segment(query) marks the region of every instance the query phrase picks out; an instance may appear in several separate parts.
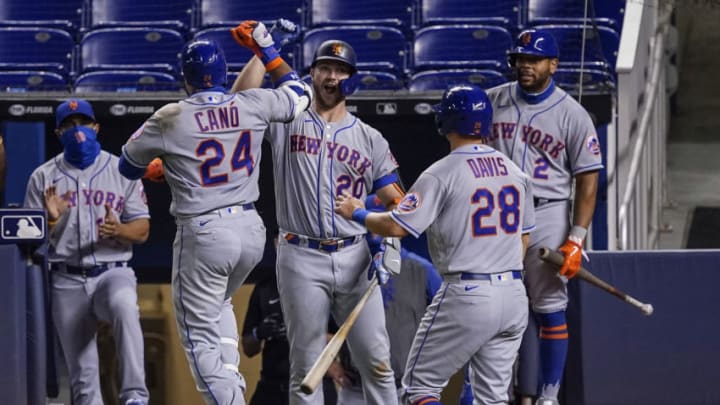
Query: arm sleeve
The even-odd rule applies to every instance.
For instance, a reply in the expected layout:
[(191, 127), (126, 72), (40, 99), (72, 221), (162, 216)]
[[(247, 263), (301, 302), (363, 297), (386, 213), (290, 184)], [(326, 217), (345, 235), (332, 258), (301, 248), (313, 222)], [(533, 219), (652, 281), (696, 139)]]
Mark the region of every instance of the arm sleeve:
[[(393, 176), (396, 178), (393, 182), (397, 181), (397, 176), (394, 172), (399, 166), (394, 156), (390, 150), (387, 140), (377, 131), (372, 130), (376, 132), (376, 135), (372, 137), (373, 146), (372, 150), (373, 174), (373, 180), (375, 188), (378, 189), (382, 187), (382, 185), (378, 185), (378, 181), (387, 176)], [(386, 182), (384, 185), (390, 184)]]
[(283, 87), (276, 89), (250, 89), (238, 93), (238, 97), (242, 99), (244, 103), (255, 106), (252, 110), (256, 112), (261, 120), (267, 123), (276, 122), (283, 123), (291, 121), (296, 117), (297, 110), (303, 108), (297, 104), (299, 103), (292, 94), (296, 94), (292, 90)]
[(391, 213), (391, 218), (416, 238), (429, 227), (438, 216), (448, 194), (445, 185), (440, 182), (438, 178), (426, 171), (420, 176), (416, 182)]
[(567, 135), (568, 141), (568, 153), (571, 170), (573, 175), (585, 172), (602, 169), (601, 145), (594, 126), (589, 116), (585, 110), (579, 107), (578, 113), (574, 114), (569, 117), (569, 131)]
[(248, 335), (252, 334), (252, 329), (258, 326), (262, 318), (260, 304), (259, 292), (261, 284), (256, 284), (256, 285), (251, 294), (247, 312), (244, 322), (242, 331), (242, 335)]
[(175, 120), (180, 112), (180, 107), (176, 102), (163, 107), (154, 114), (139, 128), (132, 134), (126, 143), (122, 148), (122, 157), (130, 164), (138, 168), (145, 168), (154, 158), (162, 155), (166, 149), (164, 134), (164, 128), (169, 125), (169, 121)]

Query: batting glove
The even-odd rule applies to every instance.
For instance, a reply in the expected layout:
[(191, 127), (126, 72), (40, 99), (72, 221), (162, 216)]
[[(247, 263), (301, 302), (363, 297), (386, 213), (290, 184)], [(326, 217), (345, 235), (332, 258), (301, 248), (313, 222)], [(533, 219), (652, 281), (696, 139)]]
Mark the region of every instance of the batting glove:
[(269, 31), (275, 44), (277, 50), (279, 53), (284, 46), (295, 41), (300, 33), (299, 26), (287, 19), (280, 18), (272, 26)]
[(379, 284), (384, 285), (389, 280), (390, 274), (383, 266), (383, 261), (385, 253), (386, 247), (383, 240), (380, 236), (368, 233), (366, 236), (367, 243), (371, 253), (372, 259), (367, 273), (368, 280), (372, 280), (373, 277), (377, 277)]
[(159, 158), (154, 158), (148, 165), (145, 173), (142, 178), (154, 182), (162, 182), (165, 180), (164, 175), (164, 170), (162, 160)]
[(559, 251), (563, 253), (565, 257), (563, 264), (560, 269), (559, 273), (569, 279), (575, 276), (580, 269), (582, 261), (582, 240), (572, 235), (570, 235), (564, 245), (560, 247)]
[(277, 50), (274, 46), (274, 42), (272, 36), (263, 23), (252, 20), (247, 20), (236, 27), (230, 30), (233, 37), (238, 44), (249, 49), (262, 60), (263, 64), (267, 65), (279, 58), (279, 54)]

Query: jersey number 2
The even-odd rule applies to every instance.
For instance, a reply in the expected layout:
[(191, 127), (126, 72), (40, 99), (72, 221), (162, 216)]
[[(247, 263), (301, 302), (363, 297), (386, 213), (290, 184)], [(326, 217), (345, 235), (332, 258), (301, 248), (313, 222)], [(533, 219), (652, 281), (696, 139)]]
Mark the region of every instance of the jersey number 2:
[[(222, 143), (215, 139), (208, 139), (201, 142), (196, 149), (197, 156), (204, 156), (213, 154), (201, 163), (200, 168), (200, 174), (202, 185), (208, 187), (214, 186), (228, 182), (228, 172), (211, 175), (211, 169), (222, 164), (225, 157), (225, 151)], [(248, 177), (252, 174), (254, 167), (254, 160), (251, 151), (251, 131), (243, 131), (240, 135), (233, 151), (230, 163), (232, 172), (243, 169), (247, 171)]]
[[(497, 196), (499, 212), (499, 224), (501, 229), (506, 233), (511, 234), (517, 232), (519, 225), (519, 191), (513, 186), (509, 185), (501, 188)], [(472, 214), (472, 224), (473, 236), (489, 236), (498, 234), (496, 225), (482, 225), (483, 218), (492, 216), (495, 211), (495, 196), (493, 192), (486, 188), (480, 188), (476, 190), (471, 199), (472, 204), (478, 204), (481, 206)]]

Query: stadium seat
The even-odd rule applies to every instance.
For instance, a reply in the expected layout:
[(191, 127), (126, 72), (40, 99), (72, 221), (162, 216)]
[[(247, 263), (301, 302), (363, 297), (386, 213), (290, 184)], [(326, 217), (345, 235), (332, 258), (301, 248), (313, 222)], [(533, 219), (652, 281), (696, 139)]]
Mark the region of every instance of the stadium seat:
[(408, 88), (410, 92), (416, 92), (446, 90), (448, 86), (468, 83), (476, 85), (484, 89), (488, 89), (507, 82), (506, 76), (502, 73), (494, 70), (474, 69), (449, 69), (445, 70), (432, 70), (419, 72), (411, 76)]
[(413, 70), (443, 69), (456, 68), (472, 68), (501, 70), (506, 69), (506, 53), (510, 48), (513, 41), (509, 32), (502, 27), (485, 25), (452, 25), (448, 26), (431, 26), (423, 28), (417, 31), (414, 43), (413, 62)]
[[(196, 33), (193, 39), (208, 39), (216, 41), (224, 51), (228, 65), (229, 71), (239, 72), (242, 68), (250, 59), (253, 55), (252, 51), (237, 44), (230, 33), (230, 26), (225, 27), (218, 27), (205, 29)], [(293, 67), (296, 59), (293, 52), (282, 52), (283, 59)], [(289, 43), (286, 47), (289, 49), (294, 49)]]
[[(527, 25), (558, 24), (577, 24), (582, 23), (585, 16), (585, 0), (528, 0), (527, 13)], [(587, 13), (587, 18), (597, 24), (613, 28), (618, 34), (621, 30), (624, 17), (624, 12), (626, 0), (596, 0), (587, 3), (595, 7), (589, 7)]]
[(582, 74), (583, 91), (594, 92), (600, 92), (604, 93), (612, 91), (615, 87), (615, 80), (612, 74), (602, 70), (590, 69), (568, 68), (558, 68), (553, 76), (557, 85), (568, 92), (576, 92), (581, 88), (579, 87), (581, 71)]
[(311, 5), (311, 22), (313, 27), (331, 25), (388, 25), (406, 31), (411, 29), (413, 6), (413, 0), (397, 0), (393, 1), (379, 0), (358, 1), (354, 0), (312, 0)]
[(477, 0), (473, 1), (461, 0), (418, 0), (421, 26), (441, 24), (493, 24), (500, 25), (512, 31), (518, 27), (520, 20), (521, 12), (519, 0)]
[(161, 91), (179, 91), (181, 87), (178, 79), (171, 74), (147, 71), (97, 71), (82, 74), (75, 80), (74, 87), (76, 93), (99, 92), (110, 92), (127, 93)]
[(80, 44), (81, 62), (81, 73), (97, 70), (148, 70), (176, 74), (179, 69), (179, 60), (178, 56), (185, 42), (180, 33), (169, 29), (131, 28), (106, 28), (91, 31), (84, 36)]
[(357, 54), (357, 70), (373, 70), (401, 74), (405, 67), (408, 46), (403, 33), (395, 28), (379, 26), (346, 26), (344, 27), (326, 27), (318, 28), (308, 31), (304, 38), (302, 48), (302, 73), (307, 72), (311, 65), (315, 52), (321, 43), (327, 40), (336, 39), (345, 41), (351, 45)]
[(173, 29), (184, 32), (190, 29), (194, 0), (166, 0), (159, 2), (136, 0), (89, 0), (89, 17), (88, 28), (123, 26), (135, 26)]
[(69, 92), (69, 87), (64, 77), (56, 73), (40, 71), (0, 71), (0, 84), (1, 82), (0, 92), (15, 93), (38, 92), (54, 92), (58, 91)]
[(305, 26), (305, 0), (267, 0), (259, 1), (237, 0), (230, 1), (222, 0), (199, 0), (200, 5), (199, 18), (199, 28), (218, 26), (235, 26), (245, 20), (254, 20), (263, 22), (269, 27), (279, 18), (284, 18)]
[(585, 28), (585, 38), (584, 63), (582, 63), (583, 24), (568, 24), (566, 25), (542, 25), (536, 27), (552, 34), (557, 40), (560, 52), (560, 66), (566, 66), (577, 67), (582, 64), (586, 68), (605, 69), (614, 72), (619, 44), (619, 36), (612, 28), (601, 26)]
[(85, 0), (57, 0), (50, 2), (46, 0), (2, 0), (0, 3), (0, 26), (37, 26), (61, 29), (73, 33), (80, 27), (82, 16), (82, 7)]
[(24, 70), (47, 71), (57, 73), (66, 76), (71, 73), (74, 42), (70, 34), (62, 30), (49, 28), (27, 27), (0, 27), (0, 70)]

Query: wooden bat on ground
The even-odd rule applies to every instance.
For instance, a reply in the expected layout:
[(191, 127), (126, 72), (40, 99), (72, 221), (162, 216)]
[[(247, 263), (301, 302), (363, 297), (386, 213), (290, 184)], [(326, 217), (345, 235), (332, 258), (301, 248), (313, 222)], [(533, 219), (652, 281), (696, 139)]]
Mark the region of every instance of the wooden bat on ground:
[(329, 367), (337, 355), (350, 330), (354, 324), (359, 314), (362, 310), (378, 283), (377, 278), (374, 277), (363, 295), (350, 313), (345, 321), (325, 347), (301, 383), (301, 391), (306, 394), (310, 394), (314, 392), (326, 373)]
[[(605, 291), (638, 309), (648, 316), (652, 314), (654, 310), (651, 304), (644, 303), (621, 291), (597, 277), (582, 266), (576, 276), (581, 279)], [(562, 266), (564, 259), (563, 255), (548, 248), (544, 247), (539, 249), (539, 255), (542, 260), (557, 266)]]

